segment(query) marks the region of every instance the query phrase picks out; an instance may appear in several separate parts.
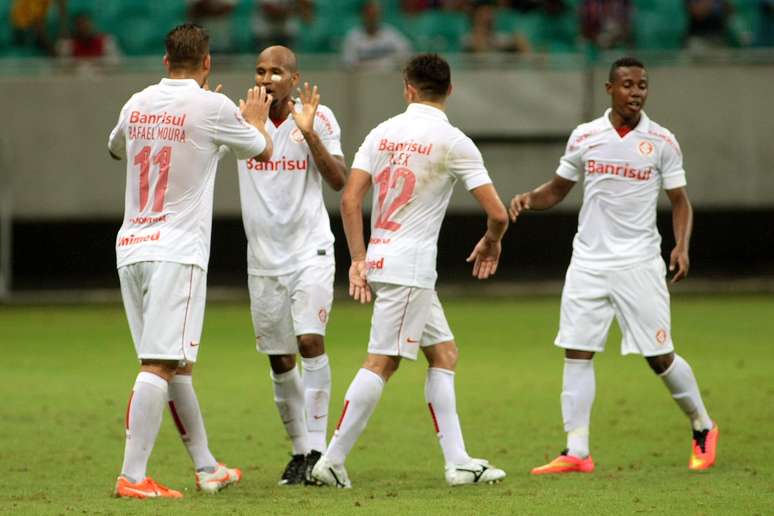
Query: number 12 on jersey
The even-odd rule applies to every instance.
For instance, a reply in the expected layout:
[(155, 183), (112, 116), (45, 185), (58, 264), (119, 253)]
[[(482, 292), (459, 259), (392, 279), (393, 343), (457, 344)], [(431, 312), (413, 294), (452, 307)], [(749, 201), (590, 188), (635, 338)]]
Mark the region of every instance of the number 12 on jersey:
[[(374, 179), (379, 188), (375, 227), (389, 231), (396, 231), (400, 229), (401, 224), (391, 219), (397, 210), (409, 202), (414, 191), (416, 183), (416, 178), (414, 173), (410, 170), (404, 167), (399, 167), (394, 170), (389, 166), (381, 171)], [(397, 194), (385, 209), (385, 202), (389, 192), (398, 192)]]
[(162, 212), (168, 183), (168, 176), (171, 158), (171, 146), (164, 146), (151, 158), (151, 146), (145, 146), (134, 156), (133, 163), (140, 167), (139, 182), (139, 191), (140, 195), (139, 210), (141, 213), (145, 208), (148, 201), (150, 186), (150, 169), (151, 163), (158, 166), (159, 170), (154, 193), (154, 199), (152, 207), (152, 212)]

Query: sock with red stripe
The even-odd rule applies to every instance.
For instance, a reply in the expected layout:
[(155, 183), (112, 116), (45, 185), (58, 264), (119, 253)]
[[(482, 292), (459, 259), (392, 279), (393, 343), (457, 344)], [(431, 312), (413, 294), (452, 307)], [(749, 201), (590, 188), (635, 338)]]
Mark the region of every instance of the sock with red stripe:
[(208, 440), (198, 400), (192, 382), (192, 375), (178, 375), (169, 382), (169, 405), (173, 419), (183, 441), (193, 461), (196, 471), (214, 472), (217, 467), (217, 462), (208, 448)]
[(168, 385), (166, 380), (150, 372), (142, 371), (137, 376), (129, 402), (126, 415), (126, 437), (124, 458), (121, 473), (126, 479), (133, 483), (138, 483), (145, 479), (148, 460), (156, 440), (160, 427), (167, 398)]
[(305, 418), (304, 395), (302, 382), (298, 367), (294, 366), (290, 371), (278, 374), (271, 371), (271, 376), (273, 383), (275, 403), (278, 409), (282, 422), (291, 441), (294, 455), (305, 455), (309, 452), (307, 432)]
[(345, 404), (335, 432), (325, 456), (334, 465), (343, 465), (348, 454), (365, 428), (369, 419), (381, 397), (385, 382), (379, 375), (365, 368), (361, 368), (351, 383), (345, 396)]
[(454, 383), (455, 375), (453, 371), (440, 368), (428, 368), (425, 389), (425, 396), (444, 457), (446, 464), (467, 464), (471, 459), (466, 451), (460, 423), (456, 408), (456, 397)]
[(593, 360), (565, 358), (563, 377), (563, 389), (561, 395), (561, 407), (565, 431), (567, 432), (567, 443), (568, 455), (583, 458), (588, 457), (590, 453), (589, 444), (589, 436), (590, 418), (592, 407), (595, 397), (595, 377)]
[(326, 353), (316, 357), (308, 358), (301, 358), (304, 371), (303, 378), (305, 397), (306, 423), (310, 449), (324, 453), (326, 449), (326, 435), (331, 385), (331, 371), (328, 358)]

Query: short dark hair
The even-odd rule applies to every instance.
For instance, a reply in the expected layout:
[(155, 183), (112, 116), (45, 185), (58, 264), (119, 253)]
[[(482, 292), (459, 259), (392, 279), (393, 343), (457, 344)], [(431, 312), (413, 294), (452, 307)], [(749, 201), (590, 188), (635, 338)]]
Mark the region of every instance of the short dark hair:
[(190, 23), (186, 23), (175, 27), (166, 35), (165, 42), (167, 57), (171, 69), (195, 69), (199, 67), (203, 59), (209, 52), (209, 35), (206, 29), (198, 25)]
[(435, 101), (446, 97), (451, 83), (451, 74), (448, 62), (437, 54), (433, 53), (428, 53), (415, 56), (408, 62), (404, 69), (404, 77), (406, 81), (417, 89), (423, 99)]
[(615, 73), (618, 68), (625, 67), (636, 67), (646, 69), (645, 65), (641, 61), (636, 58), (630, 56), (626, 56), (618, 59), (611, 65), (608, 79), (611, 84), (615, 78)]

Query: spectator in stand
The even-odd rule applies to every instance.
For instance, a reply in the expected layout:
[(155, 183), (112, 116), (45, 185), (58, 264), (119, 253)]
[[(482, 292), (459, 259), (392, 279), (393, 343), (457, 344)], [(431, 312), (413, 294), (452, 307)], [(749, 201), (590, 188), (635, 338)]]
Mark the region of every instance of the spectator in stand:
[(590, 43), (600, 49), (611, 49), (631, 46), (632, 42), (632, 6), (630, 0), (583, 0), (580, 6), (581, 32), (584, 38)]
[(296, 1), (292, 0), (256, 0), (259, 8), (253, 21), (253, 31), (255, 35), (255, 48), (261, 50), (270, 46), (283, 46), (293, 48), (299, 32), (299, 21), (295, 14)]
[(59, 34), (65, 34), (67, 30), (67, 0), (57, 0), (53, 2), (49, 0), (14, 0), (10, 10), (10, 19), (13, 36), (13, 45), (20, 48), (28, 48), (41, 53), (52, 56), (56, 54), (55, 40), (50, 37), (47, 30), (47, 17), (51, 6), (56, 2), (59, 12)]
[(232, 14), (239, 0), (187, 0), (188, 4), (187, 18), (191, 22), (206, 28), (210, 36), (210, 47), (211, 53), (231, 53), (237, 51), (236, 44), (233, 38), (232, 23)]
[(496, 11), (493, 5), (485, 3), (474, 6), (471, 16), (471, 31), (463, 36), (462, 47), (464, 52), (477, 53), (510, 52), (527, 53), (531, 51), (529, 39), (520, 33), (508, 33), (496, 31), (494, 25)]
[(685, 0), (689, 18), (689, 23), (686, 47), (691, 50), (700, 50), (724, 47), (728, 46), (728, 22), (732, 9), (727, 0)]
[(72, 58), (79, 60), (87, 60), (92, 63), (109, 64), (115, 64), (120, 60), (121, 54), (115, 39), (112, 35), (106, 33), (98, 32), (90, 14), (83, 12), (75, 15), (73, 19), (73, 26), (71, 35), (60, 39), (57, 43), (57, 55), (61, 57)]
[(389, 68), (407, 58), (412, 50), (411, 44), (405, 36), (392, 26), (382, 23), (380, 3), (375, 0), (367, 0), (363, 5), (361, 11), (362, 25), (351, 29), (347, 34), (343, 42), (342, 48), (343, 60), (348, 65), (382, 69)]

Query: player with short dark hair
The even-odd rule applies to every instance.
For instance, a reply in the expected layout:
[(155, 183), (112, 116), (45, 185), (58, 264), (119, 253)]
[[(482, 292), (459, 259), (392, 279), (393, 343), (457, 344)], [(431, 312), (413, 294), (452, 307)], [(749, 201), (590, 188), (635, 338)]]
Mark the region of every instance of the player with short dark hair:
[[(406, 111), (380, 124), (368, 134), (356, 155), (341, 201), (341, 211), (352, 262), (349, 272), (349, 294), (361, 303), (370, 302), (373, 288), (375, 299), (367, 358), (350, 385), (345, 397), (344, 408), (327, 451), (313, 469), (312, 477), (321, 484), (339, 487), (352, 487), (343, 462), (365, 427), (381, 396), (385, 384), (398, 368), (402, 358), (416, 360), (420, 348), (428, 361), (425, 396), (445, 460), (445, 478), (449, 485), (495, 482), (505, 477), (505, 472), (480, 459), (471, 458), (466, 449), (457, 412), (454, 382), (458, 350), (435, 289), (437, 241), (441, 225), (455, 182), (461, 180), (487, 214), (487, 230), (468, 258), (476, 278), (486, 279), (495, 273), (500, 255), (502, 237), (508, 225), (507, 213), (494, 188), (479, 151), (470, 139), (449, 123), (444, 110), (451, 88), (448, 64), (440, 56), (424, 54), (413, 58), (405, 69), (404, 97), (408, 104)], [(370, 240), (366, 250), (362, 224), (362, 202), (373, 183), (374, 188)]]
[(532, 470), (533, 474), (591, 472), (594, 468), (589, 446), (590, 415), (595, 393), (593, 354), (603, 351), (611, 320), (616, 317), (622, 332), (621, 354), (642, 354), (654, 372), (659, 375), (681, 409), (691, 421), (693, 437), (689, 468), (693, 470), (707, 469), (714, 464), (719, 430), (707, 413), (694, 374), (686, 361), (674, 352), (671, 331), (669, 292), (665, 281), (666, 269), (660, 250), (661, 239), (656, 226), (656, 210), (659, 190), (663, 188), (672, 205), (673, 229), (676, 243), (670, 255), (669, 270), (674, 273), (672, 283), (681, 281), (689, 272), (689, 245), (693, 221), (692, 208), (685, 189), (686, 182), (681, 150), (673, 134), (647, 117), (643, 110), (649, 90), (648, 74), (643, 63), (634, 58), (626, 57), (613, 62), (605, 88), (611, 99), (611, 107), (598, 119), (580, 125), (573, 131), (553, 179), (530, 192), (515, 195), (510, 204), (510, 214), (514, 223), (523, 211), (548, 209), (562, 201), (579, 179), (584, 178), (584, 199), (562, 295), (560, 323), (555, 345), (565, 349), (565, 359), (561, 407), (567, 439), (566, 449), (552, 462)]
[(182, 493), (159, 484), (146, 474), (147, 464), (161, 424), (164, 408), (168, 405), (178, 431), (194, 463), (197, 489), (212, 493), (240, 480), (241, 472), (217, 462), (210, 451), (201, 412), (191, 379), (198, 352), (204, 315), (215, 175), (221, 147), (228, 147), (239, 157), (266, 161), (272, 154), (271, 138), (263, 129), (272, 98), (263, 88), (250, 88), (239, 108), (224, 95), (206, 90), (211, 64), (206, 30), (188, 23), (174, 28), (166, 37), (167, 53), (164, 58), (168, 77), (132, 96), (121, 110), (119, 119), (108, 140), (109, 153), (116, 159), (127, 158), (125, 216), (116, 241), (117, 265), (124, 305), (134, 345), (141, 364), (126, 411), (126, 438), (124, 460), (114, 491), (116, 497), (151, 498), (180, 498)]

